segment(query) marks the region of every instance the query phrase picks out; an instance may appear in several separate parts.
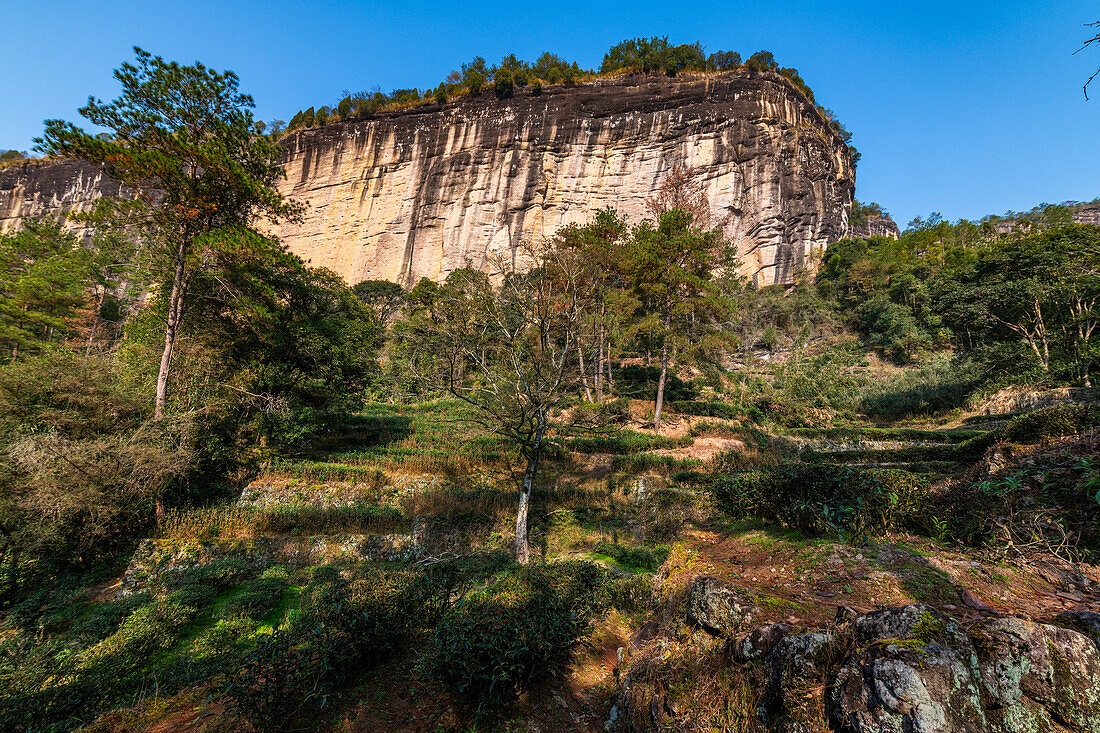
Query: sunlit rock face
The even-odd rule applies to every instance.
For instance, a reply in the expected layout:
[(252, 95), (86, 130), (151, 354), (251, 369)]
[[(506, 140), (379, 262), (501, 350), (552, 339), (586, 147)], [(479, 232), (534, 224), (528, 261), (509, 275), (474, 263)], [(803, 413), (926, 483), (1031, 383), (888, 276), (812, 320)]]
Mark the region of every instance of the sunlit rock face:
[(459, 267), (485, 268), (493, 253), (514, 257), (524, 243), (546, 239), (564, 224), (585, 222), (598, 209), (612, 206), (635, 223), (647, 215), (646, 204), (676, 162), (695, 167), (711, 201), (716, 221), (726, 219), (727, 235), (738, 244), (744, 274), (761, 284), (791, 281), (799, 269), (811, 265), (814, 253), (845, 235), (855, 179), (848, 150), (805, 97), (779, 76), (739, 73), (688, 80), (628, 77), (575, 87), (547, 87), (539, 94), (519, 89), (513, 99), (499, 100), (489, 93), (367, 121), (353, 121), (297, 132), (282, 140), (287, 178), (281, 185), (284, 194), (310, 204), (302, 222), (278, 226), (276, 233), (311, 265), (329, 267), (349, 280), (388, 279), (408, 286), (423, 277), (440, 280)]
[(876, 236), (894, 239), (899, 239), (900, 231), (896, 223), (887, 215), (869, 215), (864, 223), (849, 227), (848, 237), (859, 239), (865, 239)]
[[(295, 132), (282, 140), (287, 177), (279, 184), (284, 194), (309, 205), (302, 220), (272, 229), (291, 249), (314, 265), (330, 268), (352, 283), (367, 279), (388, 279), (408, 286), (423, 277), (440, 280), (459, 267), (486, 268), (493, 254), (519, 258), (523, 244), (543, 241), (565, 224), (586, 222), (599, 208), (612, 207), (635, 223), (649, 214), (645, 206), (674, 164), (694, 166), (710, 200), (715, 221), (724, 221), (728, 237), (737, 244), (743, 273), (760, 284), (791, 281), (799, 270), (813, 266), (814, 254), (846, 234), (855, 181), (850, 155), (816, 108), (782, 76), (741, 72), (688, 79), (628, 76), (573, 87), (547, 86), (538, 94), (524, 88), (505, 101), (486, 91), (483, 95)], [(100, 195), (118, 195), (121, 189), (97, 168), (77, 161), (0, 168), (0, 230), (10, 230), (26, 217), (87, 210)]]
[[(97, 200), (103, 196), (114, 197), (125, 194), (125, 189), (108, 177), (101, 168), (80, 160), (66, 160), (53, 162), (31, 161), (0, 168), (0, 233), (12, 232), (25, 218), (59, 218), (71, 213), (89, 211)], [(83, 226), (69, 224), (80, 235), (86, 230)]]

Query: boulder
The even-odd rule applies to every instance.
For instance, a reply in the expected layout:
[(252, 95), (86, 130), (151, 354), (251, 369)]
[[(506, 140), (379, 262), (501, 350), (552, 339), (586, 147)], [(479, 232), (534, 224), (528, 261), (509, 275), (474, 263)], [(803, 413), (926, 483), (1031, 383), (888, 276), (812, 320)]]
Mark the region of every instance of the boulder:
[[(647, 658), (625, 675), (609, 730), (668, 731), (725, 720), (725, 704), (759, 720), (760, 729), (778, 733), (818, 733), (832, 729), (847, 733), (1100, 733), (1100, 649), (1087, 633), (1100, 634), (1100, 613), (1079, 611), (1060, 614), (1053, 625), (1017, 618), (984, 619), (965, 629), (960, 622), (926, 605), (903, 606), (863, 614), (845, 611), (839, 624), (802, 634), (779, 622), (747, 628), (759, 614), (736, 588), (713, 578), (697, 578), (686, 599), (688, 619), (717, 635), (741, 628), (718, 655), (719, 641), (702, 631), (671, 640), (659, 639)], [(652, 672), (664, 664), (693, 672), (677, 679), (690, 684), (655, 683)], [(732, 681), (726, 702), (714, 697), (726, 680)], [(697, 704), (702, 701), (712, 712), (701, 715)], [(670, 653), (680, 654), (681, 662), (668, 662)], [(727, 678), (726, 665), (739, 665)]]
[(764, 703), (773, 728), (781, 733), (809, 733), (825, 730), (827, 725), (823, 693), (833, 667), (839, 660), (840, 649), (837, 638), (831, 633), (817, 632), (784, 636), (765, 659), (766, 683)]
[(1031, 733), (1037, 731), (1058, 731), (1067, 723), (1079, 730), (1100, 730), (1100, 654), (1091, 639), (1076, 631), (1016, 618), (984, 620), (971, 629), (990, 730), (996, 733)]
[(839, 671), (833, 691), (834, 716), (841, 729), (862, 733), (882, 732), (951, 733), (988, 730), (988, 726), (981, 702), (980, 684), (973, 647), (960, 626), (928, 606), (914, 605), (873, 612), (859, 618), (852, 624), (856, 649)]
[(1100, 647), (1100, 612), (1090, 611), (1067, 611), (1059, 614), (1052, 620), (1052, 624), (1081, 632), (1088, 636)]
[(759, 627), (734, 641), (731, 645), (730, 656), (738, 662), (746, 662), (766, 657), (784, 637), (790, 633), (793, 627), (787, 624), (775, 623)]
[(759, 609), (746, 598), (743, 592), (728, 583), (712, 577), (702, 576), (695, 578), (688, 593), (686, 615), (688, 622), (696, 625), (715, 635), (724, 635), (750, 624), (755, 617), (759, 615)]

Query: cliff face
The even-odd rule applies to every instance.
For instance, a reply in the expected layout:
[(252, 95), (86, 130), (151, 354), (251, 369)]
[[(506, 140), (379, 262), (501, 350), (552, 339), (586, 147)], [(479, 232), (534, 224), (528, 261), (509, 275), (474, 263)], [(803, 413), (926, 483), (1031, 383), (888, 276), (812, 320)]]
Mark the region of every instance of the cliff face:
[(561, 225), (584, 222), (600, 208), (612, 207), (635, 222), (647, 215), (645, 206), (671, 166), (680, 162), (697, 168), (718, 220), (729, 214), (728, 235), (739, 244), (744, 273), (762, 284), (789, 281), (814, 253), (845, 234), (855, 181), (849, 154), (813, 106), (782, 77), (735, 74), (689, 81), (632, 77), (572, 88), (555, 87), (500, 102), (490, 94), (374, 120), (341, 123), (295, 133), (283, 140), (287, 176), (282, 193), (311, 204), (302, 223), (282, 225), (275, 231), (294, 251), (315, 265), (334, 269), (352, 282), (379, 277), (408, 285), (423, 277), (439, 280), (461, 266), (484, 267), (489, 253), (514, 254), (521, 243), (550, 237)]
[[(501, 101), (490, 94), (301, 131), (284, 138), (286, 179), (280, 183), (283, 194), (309, 204), (303, 220), (271, 231), (313, 265), (331, 268), (352, 283), (377, 277), (409, 285), (424, 277), (440, 280), (461, 266), (484, 267), (491, 252), (514, 257), (521, 244), (549, 238), (561, 225), (585, 222), (596, 210), (612, 206), (635, 223), (647, 215), (646, 204), (673, 165), (681, 163), (695, 167), (718, 219), (727, 221), (727, 235), (738, 244), (744, 274), (761, 284), (788, 281), (812, 260), (812, 254), (846, 234), (855, 180), (848, 151), (819, 113), (789, 82), (778, 76), (736, 72), (708, 79), (682, 80), (626, 77), (575, 87), (545, 87), (540, 95), (520, 89), (514, 98)], [(68, 161), (0, 169), (0, 229), (10, 229), (24, 217), (86, 210), (99, 195), (117, 195), (120, 187), (87, 163)]]
[[(0, 232), (7, 232), (17, 227), (24, 218), (41, 217), (59, 217), (69, 213), (89, 211), (96, 200), (104, 196), (114, 197), (126, 194), (122, 186), (108, 177), (101, 168), (80, 160), (65, 160), (53, 162), (34, 161), (8, 166), (0, 170)], [(78, 233), (83, 233), (83, 227), (75, 226)]]
[(865, 239), (875, 236), (886, 237), (892, 239), (898, 239), (900, 235), (900, 229), (890, 216), (871, 214), (864, 223), (850, 226), (848, 237), (859, 239)]

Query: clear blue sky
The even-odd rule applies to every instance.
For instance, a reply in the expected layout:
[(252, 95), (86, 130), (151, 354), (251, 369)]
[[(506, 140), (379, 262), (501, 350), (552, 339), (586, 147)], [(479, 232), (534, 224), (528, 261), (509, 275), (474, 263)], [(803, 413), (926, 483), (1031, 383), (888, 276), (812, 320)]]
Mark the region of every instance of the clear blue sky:
[(344, 91), (434, 86), (452, 69), (479, 53), (494, 62), (510, 51), (530, 60), (546, 49), (596, 68), (609, 45), (637, 35), (668, 35), (672, 42), (700, 41), (708, 50), (773, 51), (781, 65), (797, 67), (818, 98), (847, 124), (863, 157), (858, 174), (858, 198), (882, 203), (903, 226), (913, 217), (938, 211), (950, 219), (1028, 208), (1038, 203), (1100, 197), (1100, 81), (1091, 102), (1084, 100), (1080, 86), (1100, 63), (1100, 49), (1071, 55), (1089, 34), (1083, 24), (1100, 18), (1100, 4), (1094, 1), (854, 2), (698, 0), (694, 2), (499, 2), (375, 2), (288, 0), (149, 2), (0, 0), (5, 27), (0, 59), (0, 148), (28, 149), (47, 118), (79, 119), (76, 110), (90, 94), (113, 99), (118, 89), (110, 73), (137, 45), (170, 59), (237, 71), (263, 119), (287, 119), (299, 108), (336, 102)]

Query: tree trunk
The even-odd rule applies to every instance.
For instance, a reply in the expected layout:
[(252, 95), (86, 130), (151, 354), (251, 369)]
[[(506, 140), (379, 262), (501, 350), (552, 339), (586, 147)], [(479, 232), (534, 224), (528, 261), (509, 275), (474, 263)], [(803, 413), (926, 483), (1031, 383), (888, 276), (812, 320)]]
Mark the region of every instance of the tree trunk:
[(578, 343), (577, 350), (578, 364), (584, 395), (587, 403), (592, 403), (592, 393), (589, 384), (583, 358), (583, 347)]
[(170, 296), (167, 318), (167, 325), (165, 335), (165, 343), (159, 370), (156, 391), (154, 419), (159, 420), (163, 418), (165, 412), (168, 377), (182, 309), (183, 292), (185, 287), (185, 261), (188, 245), (185, 238), (181, 243), (178, 251), (172, 289)]
[(541, 446), (546, 425), (540, 425), (536, 434), (534, 443), (527, 457), (527, 465), (524, 473), (518, 506), (513, 554), (515, 559), (519, 564), (526, 565), (530, 560), (530, 550), (528, 536), (528, 517), (530, 500), (541, 457)]
[(97, 331), (99, 316), (105, 302), (106, 290), (105, 286), (99, 298), (98, 304), (92, 316), (92, 324), (90, 328), (85, 350), (85, 357), (90, 355), (95, 336)]
[(607, 389), (611, 396), (614, 397), (614, 385), (612, 373), (611, 356), (611, 348), (610, 337), (608, 337), (606, 345), (604, 358), (607, 371)]
[(595, 384), (597, 401), (602, 404), (604, 400), (604, 392), (603, 388), (604, 380), (604, 335), (602, 326), (600, 326), (598, 333), (598, 341), (595, 370)]
[(668, 335), (667, 331), (662, 346), (661, 354), (660, 373), (657, 390), (654, 420), (654, 429), (655, 433), (659, 433), (661, 426), (661, 418), (664, 400), (669, 351), (668, 346)]

